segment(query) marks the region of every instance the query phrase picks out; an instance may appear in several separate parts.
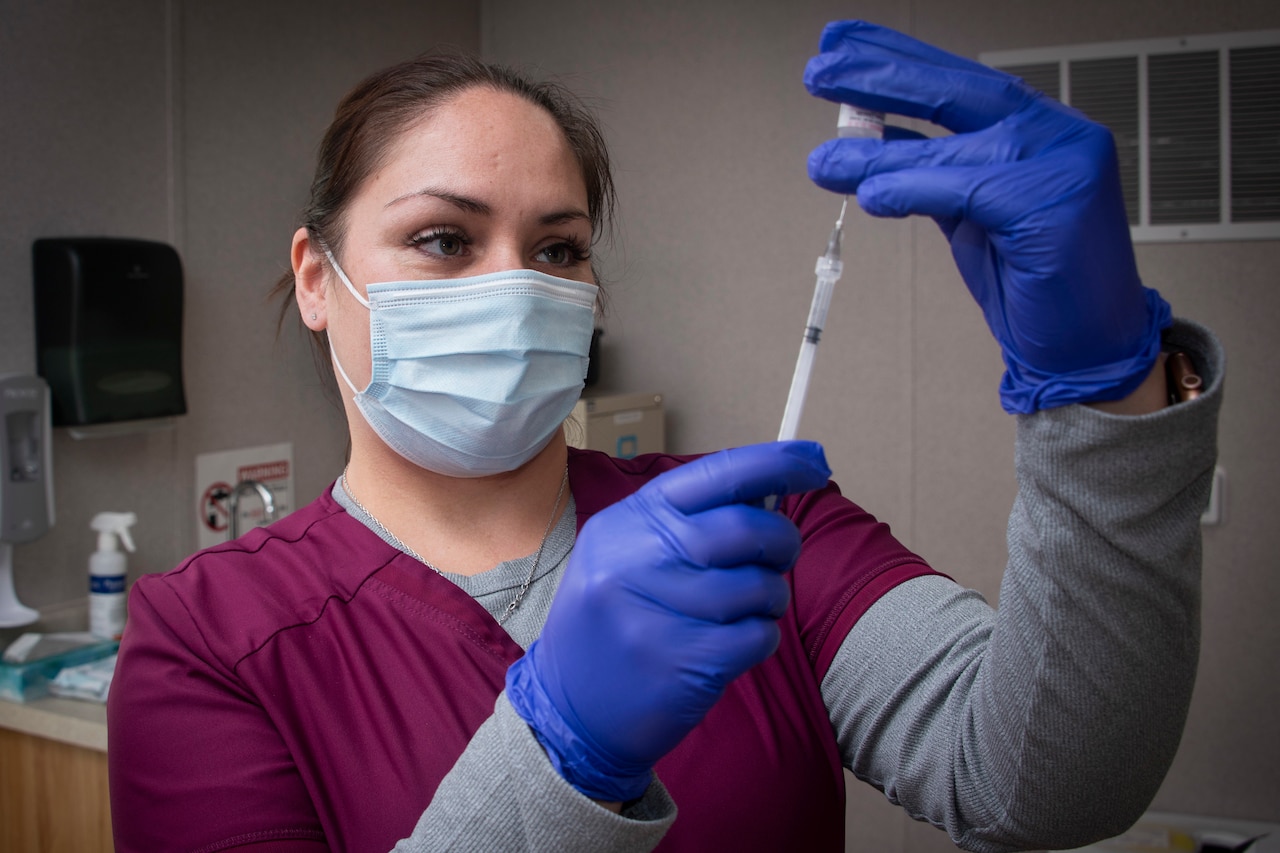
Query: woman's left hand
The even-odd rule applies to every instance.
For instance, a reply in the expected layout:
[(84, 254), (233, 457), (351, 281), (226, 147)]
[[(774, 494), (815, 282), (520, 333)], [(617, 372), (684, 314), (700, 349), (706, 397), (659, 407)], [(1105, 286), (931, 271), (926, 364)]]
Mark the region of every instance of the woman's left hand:
[(1150, 373), (1159, 353), (1161, 330), (1170, 324), (1170, 308), (1156, 291), (1143, 287), (1136, 270), (1112, 133), (1075, 111), (1025, 85), (1021, 80), (876, 25), (851, 20), (826, 27), (818, 54), (807, 65), (804, 82), (811, 93), (829, 100), (933, 121), (955, 134), (931, 139), (897, 131), (888, 140), (834, 139), (818, 147), (809, 158), (810, 177), (823, 188), (856, 195), (862, 208), (877, 216), (929, 215), (935, 218), (950, 243), (958, 267), (1002, 349), (1007, 370), (999, 392), (1009, 412), (1025, 413), (1071, 403), (1122, 399)]

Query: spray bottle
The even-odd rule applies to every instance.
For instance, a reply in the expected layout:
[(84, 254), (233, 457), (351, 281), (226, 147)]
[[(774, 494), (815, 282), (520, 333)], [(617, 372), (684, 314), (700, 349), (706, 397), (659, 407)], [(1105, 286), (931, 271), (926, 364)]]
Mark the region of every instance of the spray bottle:
[(90, 588), (89, 599), (89, 627), (92, 634), (109, 639), (119, 639), (123, 632), (126, 615), (126, 557), (119, 549), (119, 543), (123, 543), (128, 552), (136, 550), (128, 529), (138, 520), (134, 513), (101, 512), (92, 519), (90, 527), (98, 533), (97, 549), (89, 559)]

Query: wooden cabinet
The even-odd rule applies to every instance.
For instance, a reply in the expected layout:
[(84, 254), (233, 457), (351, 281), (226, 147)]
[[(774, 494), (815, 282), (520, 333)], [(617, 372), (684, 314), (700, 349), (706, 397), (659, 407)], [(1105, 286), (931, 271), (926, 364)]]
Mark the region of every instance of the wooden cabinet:
[(6, 727), (0, 727), (0, 851), (7, 853), (96, 853), (113, 851), (110, 819), (106, 753), (101, 749), (88, 748)]
[(106, 757), (104, 753), (9, 730), (0, 729), (0, 819), (0, 850), (22, 853), (92, 853), (112, 850)]

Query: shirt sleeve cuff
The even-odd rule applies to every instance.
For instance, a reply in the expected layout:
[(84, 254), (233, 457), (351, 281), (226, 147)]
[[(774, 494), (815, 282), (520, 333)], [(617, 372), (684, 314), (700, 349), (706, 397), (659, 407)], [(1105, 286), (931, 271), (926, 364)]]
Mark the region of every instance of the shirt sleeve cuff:
[[(677, 809), (668, 792), (656, 776), (640, 798), (625, 804), (621, 814), (616, 814), (580, 793), (557, 773), (533, 732), (512, 707), (504, 692), (497, 700), (493, 721), (511, 763), (512, 771), (528, 783), (517, 787), (518, 809), (525, 816), (538, 816), (536, 823), (526, 824), (534, 849), (580, 850), (584, 851), (605, 849), (627, 851), (649, 850), (656, 846), (675, 821)], [(565, 839), (566, 827), (573, 827), (573, 839)]]

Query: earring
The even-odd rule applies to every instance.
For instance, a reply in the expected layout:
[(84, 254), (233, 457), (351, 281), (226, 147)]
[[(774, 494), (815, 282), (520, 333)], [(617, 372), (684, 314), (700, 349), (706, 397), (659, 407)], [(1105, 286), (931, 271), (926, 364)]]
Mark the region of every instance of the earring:
[(313, 312), (312, 314), (311, 312), (310, 319), (314, 322), (317, 318), (317, 314)]

